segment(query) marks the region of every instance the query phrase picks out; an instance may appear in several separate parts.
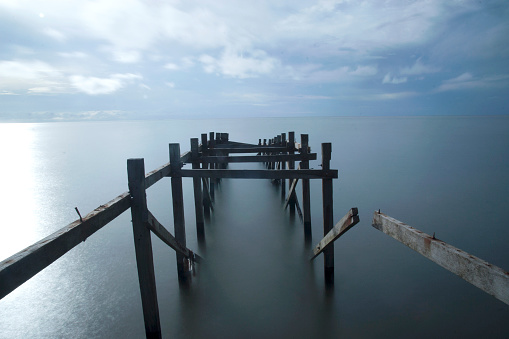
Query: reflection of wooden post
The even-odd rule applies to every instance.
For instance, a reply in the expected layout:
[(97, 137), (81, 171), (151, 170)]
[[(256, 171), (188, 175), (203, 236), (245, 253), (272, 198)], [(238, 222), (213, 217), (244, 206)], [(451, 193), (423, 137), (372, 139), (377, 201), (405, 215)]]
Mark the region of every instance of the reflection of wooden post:
[[(332, 178), (322, 178), (322, 185), (323, 207), (323, 228), (324, 232), (323, 235), (326, 236), (333, 227), (333, 191)], [(334, 245), (332, 242), (324, 251), (324, 271), (326, 284), (334, 284)], [(322, 170), (330, 170), (331, 148), (331, 143), (322, 143)]]
[[(201, 187), (201, 178), (197, 177), (193, 179), (193, 184), (195, 203), (196, 224), (197, 232), (197, 237), (200, 241), (204, 239), (204, 220), (203, 201), (203, 197)], [(192, 169), (198, 169), (200, 168), (198, 148), (198, 138), (192, 138), (191, 141)]]
[[(312, 235), (311, 227), (310, 204), (310, 184), (309, 179), (303, 179), (302, 182), (303, 206), (304, 232), (305, 236), (305, 240), (311, 240), (311, 233)], [(308, 156), (308, 134), (301, 134), (301, 154)], [(303, 160), (300, 164), (300, 169), (309, 169), (309, 160)]]
[(131, 210), (137, 267), (144, 318), (146, 334), (147, 338), (161, 338), (161, 331), (158, 306), (151, 240), (149, 229), (145, 227), (145, 223), (148, 219), (148, 212), (146, 199), (144, 159), (129, 159), (127, 163), (128, 175), (128, 183), (131, 196)]
[[(169, 145), (170, 162), (171, 172), (171, 183), (173, 207), (175, 239), (186, 248), (186, 237), (183, 200), (182, 178), (180, 174), (181, 167), (180, 154), (180, 146), (177, 142)], [(189, 283), (191, 279), (189, 268), (189, 262), (182, 254), (176, 253), (177, 261), (177, 267), (179, 282), (185, 284)]]
[[(205, 197), (209, 194), (208, 187), (208, 179), (206, 178), (202, 178), (203, 182), (203, 202), (204, 214), (208, 216), (210, 213), (210, 209), (209, 200)], [(208, 150), (207, 139), (207, 134), (205, 133), (201, 134), (202, 152), (203, 156), (204, 156), (208, 155), (207, 148)], [(202, 169), (208, 169), (208, 164), (204, 160), (202, 164)]]
[[(294, 154), (295, 144), (295, 132), (289, 132), (288, 139), (289, 137), (289, 141), (290, 150), (289, 154)], [(294, 197), (290, 197), (289, 208), (290, 206), (290, 214), (294, 214), (295, 212), (295, 202), (293, 198)], [(295, 160), (294, 162), (293, 160), (288, 162), (288, 168), (292, 170), (295, 169)], [(290, 189), (291, 185), (291, 180), (289, 180), (288, 186)]]

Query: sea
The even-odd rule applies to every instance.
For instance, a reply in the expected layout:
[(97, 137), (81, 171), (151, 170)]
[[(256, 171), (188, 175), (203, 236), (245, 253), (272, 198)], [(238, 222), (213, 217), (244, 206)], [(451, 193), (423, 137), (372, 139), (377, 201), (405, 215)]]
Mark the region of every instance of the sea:
[[(174, 251), (152, 235), (160, 319), (164, 338), (486, 338), (509, 338), (509, 306), (489, 295), (371, 226), (373, 211), (380, 211), (499, 267), (509, 271), (509, 116), (421, 116), (411, 117), (240, 118), (236, 119), (31, 123), (0, 123), (0, 261), (5, 259), (79, 218), (75, 208), (83, 215), (128, 190), (126, 163), (128, 158), (144, 158), (147, 173), (169, 161), (168, 143), (180, 143), (182, 154), (190, 149), (190, 139), (211, 132), (229, 133), (229, 140), (257, 144), (259, 140), (294, 131), (298, 142), (301, 134), (308, 134), (311, 150), (319, 159), (310, 162), (310, 168), (320, 169), (321, 143), (332, 142), (331, 168), (338, 170), (339, 177), (333, 181), (335, 223), (353, 207), (359, 208), (360, 222), (335, 242), (335, 285), (331, 288), (325, 287), (322, 256), (310, 261), (311, 250), (323, 236), (321, 180), (311, 180), (312, 242), (306, 243), (301, 219), (284, 208), (280, 187), (265, 179), (224, 179), (216, 186), (214, 210), (205, 223), (205, 243), (197, 241), (192, 180), (183, 178), (187, 246), (205, 259), (197, 265), (190, 288), (179, 288)], [(130, 214), (128, 210), (0, 301), (0, 338), (141, 338), (145, 336)], [(147, 190), (148, 208), (173, 234), (173, 218), (170, 180), (166, 177)], [(230, 164), (233, 169), (264, 169), (262, 164)]]

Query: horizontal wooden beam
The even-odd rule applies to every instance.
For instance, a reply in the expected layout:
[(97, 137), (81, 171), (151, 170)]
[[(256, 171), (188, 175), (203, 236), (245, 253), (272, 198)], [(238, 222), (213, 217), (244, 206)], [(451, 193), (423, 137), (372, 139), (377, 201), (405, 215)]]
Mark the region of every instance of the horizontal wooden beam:
[(287, 152), (290, 150), (286, 147), (264, 146), (256, 146), (256, 147), (234, 148), (218, 148), (208, 149), (208, 154), (213, 154), (217, 152), (224, 153), (258, 153), (263, 152), (272, 153), (283, 152)]
[(314, 170), (310, 169), (302, 170), (241, 170), (219, 169), (182, 169), (176, 173), (172, 173), (172, 176), (191, 177), (222, 178), (235, 178), (258, 179), (311, 179), (334, 178), (338, 177), (338, 170)]
[(373, 227), (383, 232), (404, 244), (422, 255), (455, 274), (477, 287), (505, 303), (509, 305), (509, 272), (506, 271), (483, 260), (422, 232), (404, 223), (379, 212), (375, 212), (373, 218)]
[(166, 164), (150, 172), (145, 175), (145, 183), (146, 189), (150, 187), (163, 178), (166, 177), (170, 176), (171, 172), (170, 163), (166, 163)]
[[(311, 153), (309, 154), (292, 154), (270, 155), (243, 156), (204, 156), (199, 158), (199, 160), (208, 163), (236, 163), (259, 162), (271, 162), (292, 161), (317, 160), (317, 153)], [(191, 158), (190, 162), (193, 160)]]
[(327, 234), (317, 245), (313, 250), (313, 255), (310, 260), (312, 260), (318, 256), (321, 253), (331, 244), (359, 222), (358, 209), (356, 208), (351, 208), (347, 213)]
[(0, 263), (0, 299), (5, 296), (48, 266), (67, 252), (128, 209), (130, 206), (131, 195), (126, 192), (105, 204), (100, 206), (93, 211), (82, 218), (83, 221), (77, 220), (64, 227), (45, 238), (8, 258)]
[(259, 147), (259, 145), (244, 143), (229, 141), (229, 142), (222, 144), (221, 144), (214, 146), (215, 149), (228, 148), (244, 148)]
[(151, 231), (165, 243), (177, 252), (181, 254), (187, 258), (192, 260), (196, 262), (201, 262), (202, 258), (192, 251), (178, 242), (172, 234), (154, 217), (150, 211), (148, 211), (148, 219), (146, 225)]

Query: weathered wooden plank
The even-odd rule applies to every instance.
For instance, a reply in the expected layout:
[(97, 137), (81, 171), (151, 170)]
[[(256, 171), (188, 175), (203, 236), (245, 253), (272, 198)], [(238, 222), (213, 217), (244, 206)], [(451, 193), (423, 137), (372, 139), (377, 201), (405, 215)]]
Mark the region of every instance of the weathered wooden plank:
[(86, 239), (128, 209), (129, 209), (131, 196), (126, 192), (106, 203), (100, 206), (82, 218), (83, 221), (77, 220), (71, 223), (32, 245), (6, 259), (0, 263), (0, 299), (8, 294), (55, 261), (71, 249)]
[[(171, 178), (172, 202), (173, 207), (174, 227), (175, 239), (184, 246), (186, 246), (186, 236), (184, 212), (182, 177), (178, 174), (182, 171), (180, 168), (181, 164), (179, 163), (180, 155), (180, 145), (177, 143), (171, 143), (169, 146), (169, 150), (171, 169), (174, 174)], [(177, 251), (176, 255), (177, 263), (177, 270), (180, 283), (187, 284), (191, 282), (191, 277), (187, 259)], [(201, 171), (196, 169), (191, 171)]]
[(359, 221), (358, 210), (357, 208), (351, 208), (347, 213), (333, 228), (316, 246), (313, 250), (313, 255), (310, 260), (314, 259), (321, 253), (332, 243), (344, 234), (351, 228), (356, 225)]
[(199, 263), (203, 260), (200, 256), (178, 242), (172, 234), (154, 217), (150, 211), (148, 211), (148, 219), (146, 225), (156, 236), (173, 249), (189, 259)]
[(293, 180), (284, 205), (284, 209), (286, 209), (292, 199), (295, 199), (295, 189), (299, 179), (297, 178)]
[(150, 231), (145, 225), (148, 218), (148, 212), (146, 199), (144, 161), (143, 159), (128, 159), (127, 164), (129, 190), (132, 198), (131, 207), (131, 211), (135, 249), (138, 276), (145, 326), (146, 338), (161, 338), (161, 331), (156, 288), (151, 239)]
[(372, 226), (399, 241), (415, 251), (489, 294), (509, 305), (509, 272), (502, 269), (483, 260), (418, 230), (400, 221), (379, 212), (374, 212), (373, 221)]
[(244, 143), (238, 142), (228, 141), (227, 143), (221, 144), (215, 147), (220, 149), (223, 148), (244, 148), (259, 147), (259, 145), (252, 144), (248, 143)]
[(289, 155), (291, 154), (269, 155), (240, 156), (204, 156), (200, 158), (203, 161), (209, 163), (237, 163), (260, 162), (277, 162), (313, 160), (317, 159), (317, 153), (311, 153), (305, 155), (297, 154)]
[(220, 169), (183, 169), (177, 172), (179, 176), (186, 177), (199, 177), (222, 178), (239, 178), (262, 179), (319, 179), (328, 178), (332, 179), (338, 177), (338, 171), (329, 169), (327, 170), (312, 170), (314, 169), (306, 170), (242, 170)]
[(166, 163), (158, 168), (146, 174), (145, 178), (145, 182), (146, 188), (149, 188), (161, 179), (165, 177), (171, 176), (171, 172), (170, 163)]

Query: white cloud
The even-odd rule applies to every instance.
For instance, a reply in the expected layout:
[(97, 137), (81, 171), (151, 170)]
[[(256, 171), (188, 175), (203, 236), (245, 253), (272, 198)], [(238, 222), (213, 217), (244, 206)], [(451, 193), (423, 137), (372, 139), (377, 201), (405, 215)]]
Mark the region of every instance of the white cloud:
[(345, 66), (333, 69), (324, 69), (317, 65), (308, 65), (308, 67), (294, 69), (290, 68), (289, 72), (294, 79), (305, 82), (318, 83), (336, 83), (360, 80), (377, 74), (378, 70), (376, 66), (371, 65), (367, 65), (352, 67)]
[(382, 83), (385, 84), (399, 84), (407, 82), (407, 77), (402, 77), (398, 78), (396, 77), (392, 77), (390, 73), (387, 73), (384, 77)]
[(164, 65), (164, 68), (170, 70), (178, 70), (180, 67), (177, 65), (173, 63), (168, 63)]
[(64, 58), (76, 58), (81, 59), (86, 58), (89, 56), (85, 53), (76, 51), (77, 52), (62, 52), (58, 53), (58, 55)]
[(76, 75), (69, 77), (71, 85), (79, 91), (83, 92), (90, 95), (110, 94), (122, 88), (127, 84), (137, 79), (141, 79), (141, 76), (130, 73), (124, 74), (115, 74), (108, 78), (86, 77), (80, 75)]
[(61, 92), (65, 90), (65, 85), (66, 81), (64, 75), (61, 71), (46, 63), (38, 60), (15, 60), (11, 61), (0, 61), (0, 89), (10, 92), (27, 91), (35, 93)]
[(400, 69), (400, 74), (405, 75), (420, 75), (424, 74), (435, 73), (441, 70), (437, 67), (422, 64), (421, 58), (420, 58), (416, 60), (416, 61), (412, 66), (408, 67), (404, 67)]
[(250, 78), (259, 76), (261, 74), (267, 74), (274, 70), (279, 63), (277, 59), (268, 56), (267, 53), (261, 50), (254, 50), (244, 53), (239, 52), (231, 49), (227, 49), (223, 53), (220, 58), (217, 59), (209, 55), (203, 55), (198, 59), (202, 62), (204, 70), (208, 73), (220, 73), (226, 76), (240, 78)]
[(479, 89), (483, 89), (503, 86), (507, 85), (507, 82), (509, 78), (509, 75), (505, 74), (501, 74), (496, 76), (485, 77), (479, 78), (474, 77), (470, 72), (466, 72), (456, 77), (443, 81), (441, 85), (437, 88), (436, 92), (443, 92), (457, 90)]
[(60, 42), (64, 42), (67, 38), (61, 31), (51, 28), (47, 28), (43, 30), (43, 33), (52, 38)]
[(175, 83), (171, 82), (165, 82), (165, 85), (171, 88), (174, 88), (175, 87)]

